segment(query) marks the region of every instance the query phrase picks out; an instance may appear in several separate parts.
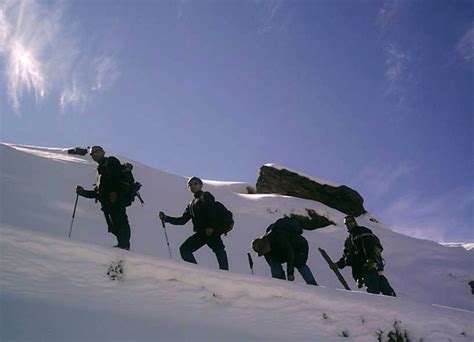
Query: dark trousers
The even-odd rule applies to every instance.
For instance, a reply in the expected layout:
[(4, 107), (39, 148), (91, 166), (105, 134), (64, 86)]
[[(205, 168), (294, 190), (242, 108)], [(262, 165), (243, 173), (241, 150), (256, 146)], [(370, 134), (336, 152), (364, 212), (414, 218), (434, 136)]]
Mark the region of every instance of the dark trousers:
[(118, 204), (111, 204), (101, 210), (105, 211), (104, 212), (105, 218), (108, 225), (108, 231), (116, 236), (118, 243), (117, 247), (128, 249), (130, 248), (130, 240), (131, 234), (130, 227), (127, 214), (126, 213), (126, 208), (124, 205)]
[(208, 236), (203, 232), (198, 232), (189, 237), (180, 247), (180, 253), (183, 260), (192, 263), (197, 264), (196, 260), (193, 253), (205, 245), (206, 245), (213, 251), (216, 256), (220, 269), (225, 270), (229, 270), (228, 264), (228, 260), (224, 244), (221, 238), (220, 234), (214, 232), (212, 235)]
[(368, 293), (378, 294), (382, 293), (383, 295), (390, 296), (396, 296), (395, 292), (389, 283), (387, 278), (383, 275), (380, 275), (377, 270), (366, 270), (364, 276), (364, 282), (367, 288)]
[[(307, 284), (312, 285), (317, 285), (316, 281), (309, 267), (305, 264), (301, 265), (295, 265), (295, 267), (301, 275)], [(285, 272), (284, 271), (281, 263), (276, 262), (272, 261), (271, 264), (271, 269), (272, 277), (275, 278), (286, 280)]]

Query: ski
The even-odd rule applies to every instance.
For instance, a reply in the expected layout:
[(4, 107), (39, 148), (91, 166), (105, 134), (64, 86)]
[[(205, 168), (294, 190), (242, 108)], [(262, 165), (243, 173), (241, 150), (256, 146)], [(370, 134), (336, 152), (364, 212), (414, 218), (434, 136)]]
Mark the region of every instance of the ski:
[(318, 249), (330, 267), (336, 275), (338, 279), (344, 287), (346, 290), (351, 291), (351, 290), (344, 278), (337, 267), (337, 266), (331, 259), (324, 249), (318, 247)]

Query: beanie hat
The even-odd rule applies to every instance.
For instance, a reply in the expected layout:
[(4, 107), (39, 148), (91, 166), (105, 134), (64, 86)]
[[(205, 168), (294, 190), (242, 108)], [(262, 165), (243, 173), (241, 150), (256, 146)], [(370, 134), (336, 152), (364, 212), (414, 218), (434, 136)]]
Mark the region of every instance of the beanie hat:
[(203, 183), (201, 179), (195, 176), (194, 176), (190, 178), (189, 179), (187, 183), (188, 187), (189, 186), (191, 182), (196, 181), (200, 183), (200, 184), (204, 184)]

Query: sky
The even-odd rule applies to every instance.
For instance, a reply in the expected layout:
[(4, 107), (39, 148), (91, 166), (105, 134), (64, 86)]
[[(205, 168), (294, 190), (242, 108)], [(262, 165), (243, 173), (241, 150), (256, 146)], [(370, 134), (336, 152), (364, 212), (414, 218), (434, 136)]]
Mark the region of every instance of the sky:
[(123, 155), (161, 170), (184, 176), (196, 175), (206, 179), (233, 180), (255, 183), (258, 170), (264, 163), (275, 162), (309, 174), (353, 187), (364, 197), (366, 207), (394, 229), (412, 236), (447, 242), (474, 242), (473, 134), (474, 130), (474, 4), (470, 1), (286, 1), (282, 0), (228, 1), (19, 1), (1, 0), (0, 8), (0, 140), (4, 142), (53, 147), (101, 145), (112, 154)]

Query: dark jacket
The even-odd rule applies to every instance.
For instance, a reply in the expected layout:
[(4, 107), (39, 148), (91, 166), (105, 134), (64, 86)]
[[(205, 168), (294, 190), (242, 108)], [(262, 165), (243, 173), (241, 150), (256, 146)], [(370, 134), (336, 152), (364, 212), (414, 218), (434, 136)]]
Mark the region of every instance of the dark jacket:
[(107, 204), (110, 193), (114, 192), (118, 193), (120, 198), (121, 186), (122, 167), (120, 161), (116, 158), (112, 156), (108, 157), (104, 157), (103, 161), (97, 165), (97, 175), (96, 182), (94, 190), (87, 191), (89, 190), (84, 191), (83, 196), (89, 198), (95, 198), (99, 200), (103, 205)]
[(360, 268), (364, 266), (369, 259), (376, 261), (378, 258), (376, 251), (376, 247), (381, 247), (378, 239), (369, 228), (358, 226), (349, 231), (349, 235), (346, 239), (344, 245), (343, 255), (337, 264), (339, 268), (343, 268), (345, 266), (351, 266), (354, 268)]
[(267, 235), (270, 245), (270, 251), (264, 255), (265, 259), (270, 266), (272, 262), (283, 263), (287, 263), (287, 275), (294, 275), (294, 267), (305, 265), (308, 257), (308, 242), (303, 236), (296, 234), (292, 234), (285, 231), (273, 231)]
[(193, 225), (193, 231), (198, 232), (203, 232), (207, 228), (217, 229), (216, 216), (216, 204), (214, 196), (208, 192), (200, 191), (194, 194), (194, 198), (187, 206), (181, 217), (174, 217), (166, 216), (164, 221), (176, 225), (185, 225), (191, 218)]

